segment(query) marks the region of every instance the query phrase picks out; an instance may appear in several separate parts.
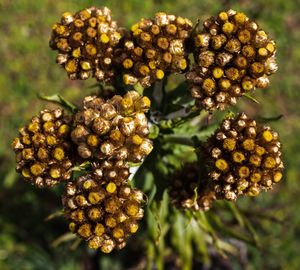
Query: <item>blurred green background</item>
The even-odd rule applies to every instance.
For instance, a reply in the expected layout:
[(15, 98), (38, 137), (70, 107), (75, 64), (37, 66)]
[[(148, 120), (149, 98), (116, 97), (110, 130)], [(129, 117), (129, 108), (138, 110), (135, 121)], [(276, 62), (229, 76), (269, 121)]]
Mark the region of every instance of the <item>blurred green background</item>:
[[(260, 250), (251, 250), (246, 269), (300, 269), (300, 215), (298, 211), (300, 204), (299, 192), (300, 162), (300, 106), (300, 0), (242, 0), (238, 1), (216, 0), (146, 0), (75, 1), (35, 0), (0, 0), (0, 142), (0, 269), (81, 269), (82, 265), (87, 265), (86, 256), (94, 256), (82, 247), (73, 251), (62, 246), (55, 248), (52, 242), (66, 231), (67, 226), (62, 219), (44, 220), (48, 215), (60, 209), (59, 188), (52, 191), (36, 190), (19, 179), (14, 171), (14, 155), (10, 148), (10, 142), (17, 133), (18, 128), (23, 125), (44, 106), (53, 106), (37, 99), (37, 93), (50, 95), (58, 92), (71, 101), (77, 102), (92, 91), (89, 87), (95, 83), (92, 79), (85, 82), (70, 81), (62, 70), (55, 63), (55, 53), (48, 48), (51, 25), (59, 19), (61, 14), (66, 11), (75, 12), (90, 5), (102, 6), (107, 5), (113, 12), (114, 18), (119, 21), (119, 25), (129, 26), (141, 17), (151, 17), (157, 10), (187, 17), (195, 22), (198, 17), (202, 20), (224, 9), (232, 8), (246, 12), (252, 18), (274, 38), (278, 45), (278, 54), (279, 70), (271, 79), (271, 88), (256, 91), (256, 97), (262, 103), (258, 105), (248, 100), (239, 101), (239, 107), (253, 116), (272, 117), (283, 114), (283, 118), (270, 124), (279, 131), (283, 145), (284, 156), (286, 167), (284, 180), (274, 192), (263, 194), (259, 199), (244, 201), (254, 212), (258, 204), (263, 215), (274, 210), (283, 222), (281, 226), (271, 222), (265, 226), (267, 230), (261, 232), (265, 238), (264, 245)], [(104, 266), (107, 257), (102, 257)]]

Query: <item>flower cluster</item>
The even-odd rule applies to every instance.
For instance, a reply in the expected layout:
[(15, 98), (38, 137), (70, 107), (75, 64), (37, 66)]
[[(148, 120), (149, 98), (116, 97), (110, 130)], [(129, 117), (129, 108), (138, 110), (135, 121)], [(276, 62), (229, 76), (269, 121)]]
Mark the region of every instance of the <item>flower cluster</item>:
[(63, 110), (57, 109), (52, 111), (48, 110), (41, 111), (39, 115), (32, 118), (31, 122), (27, 125), (19, 130), (19, 136), (13, 140), (12, 147), (16, 154), (16, 160), (17, 164), (16, 169), (24, 178), (25, 180), (34, 184), (39, 187), (52, 186), (62, 181), (68, 180), (71, 177), (70, 170), (73, 164), (71, 156), (71, 147), (69, 137), (71, 128), (70, 123), (70, 117), (66, 116)]
[(244, 93), (248, 93), (256, 88), (266, 88), (269, 84), (268, 76), (277, 71), (277, 66), (275, 58), (276, 48), (275, 42), (254, 22), (243, 13), (230, 10), (226, 12), (220, 12), (217, 17), (211, 17), (204, 22), (204, 29), (194, 37), (194, 55), (196, 64), (192, 70), (188, 72), (186, 76), (190, 84), (191, 95), (196, 99), (196, 105), (201, 108), (211, 111), (218, 109), (222, 110), (228, 105), (235, 104), (238, 98)]
[(63, 202), (65, 213), (70, 222), (69, 229), (83, 239), (87, 241), (90, 248), (96, 249), (100, 248), (103, 253), (110, 253), (114, 248), (121, 249), (126, 245), (126, 238), (138, 230), (138, 222), (143, 216), (143, 209), (140, 207), (144, 200), (144, 195), (140, 190), (134, 189), (126, 183), (129, 175), (129, 170), (125, 163), (121, 161), (111, 162), (105, 161), (99, 166), (93, 169), (93, 173), (80, 176), (75, 182), (71, 181), (67, 184), (66, 191), (63, 197)]
[(149, 87), (154, 82), (163, 79), (166, 73), (175, 72), (182, 73), (188, 69), (188, 59), (186, 47), (186, 42), (190, 35), (192, 27), (192, 22), (188, 19), (160, 12), (156, 14), (153, 19), (143, 19), (131, 27), (130, 35), (125, 41), (118, 60), (124, 69), (124, 73), (123, 80), (125, 84), (133, 85), (139, 82), (145, 87)]
[[(18, 137), (13, 140), (12, 147), (16, 154), (17, 171), (29, 182), (39, 187), (49, 187), (61, 182), (68, 180), (62, 200), (65, 216), (69, 222), (69, 229), (78, 236), (88, 242), (89, 247), (106, 253), (125, 247), (127, 238), (138, 230), (138, 222), (144, 215), (142, 207), (145, 200), (143, 192), (131, 186), (129, 164), (143, 162), (153, 149), (150, 133), (150, 121), (154, 122), (152, 127), (161, 133), (152, 135), (157, 139), (157, 145), (164, 142), (165, 135), (178, 132), (175, 127), (172, 131), (164, 129), (159, 119), (164, 117), (168, 94), (162, 93), (162, 100), (151, 114), (150, 120), (146, 117), (152, 103), (149, 98), (140, 94), (144, 89), (137, 87), (138, 91), (129, 90), (126, 86), (140, 83), (145, 89), (173, 73), (185, 73), (192, 97), (196, 100), (196, 107), (211, 112), (217, 109), (222, 110), (228, 105), (236, 103), (238, 97), (257, 88), (266, 88), (269, 84), (268, 76), (276, 71), (277, 65), (275, 60), (276, 44), (271, 38), (243, 13), (232, 11), (222, 12), (204, 22), (204, 29), (199, 32), (188, 19), (160, 12), (150, 19), (142, 19), (127, 31), (118, 27), (108, 8), (91, 7), (73, 14), (64, 12), (60, 22), (53, 25), (50, 47), (58, 52), (57, 63), (63, 66), (70, 79), (85, 79), (93, 77), (104, 83), (102, 95), (85, 96), (81, 107), (75, 109), (67, 102), (62, 102), (62, 106), (72, 107), (72, 116), (67, 116), (62, 109), (44, 110), (27, 125), (20, 129)], [(260, 125), (243, 113), (226, 118), (212, 136), (197, 149), (198, 157), (204, 157), (201, 162), (187, 163), (171, 177), (172, 183), (168, 190), (173, 206), (181, 209), (199, 211), (208, 211), (216, 199), (235, 200), (241, 195), (257, 196), (261, 190), (271, 189), (282, 177), (283, 165), (278, 134), (269, 127)], [(195, 63), (192, 69), (189, 61), (189, 55), (192, 51)], [(177, 116), (180, 111), (171, 111), (169, 117)], [(152, 91), (154, 100), (161, 99), (154, 96), (156, 92)], [(167, 122), (172, 120), (167, 117), (162, 120)], [(179, 121), (189, 119), (192, 114)], [(119, 85), (121, 78), (125, 85)], [(77, 176), (71, 172), (80, 171)]]
[(107, 7), (101, 8), (92, 7), (80, 11), (74, 14), (67, 12), (62, 15), (60, 23), (54, 24), (52, 28), (52, 36), (50, 40), (50, 47), (59, 52), (56, 59), (57, 63), (63, 66), (70, 79), (86, 79), (90, 77), (94, 77), (98, 80), (108, 82), (112, 80), (116, 73), (113, 61), (116, 48), (122, 36), (122, 32), (118, 27), (116, 23), (111, 17), (111, 12)]
[(148, 122), (145, 113), (150, 107), (150, 100), (145, 96), (141, 96), (135, 91), (129, 91), (123, 97), (116, 95), (110, 99), (106, 100), (95, 96), (89, 96), (84, 99), (83, 104), (83, 108), (75, 115), (74, 122), (74, 128), (71, 134), (72, 141), (76, 144), (79, 156), (85, 159), (92, 157), (99, 159), (111, 159), (124, 160), (132, 162), (139, 162), (152, 151), (152, 142), (147, 138), (149, 133)]
[(219, 199), (234, 200), (241, 195), (257, 196), (261, 190), (271, 189), (273, 185), (281, 180), (282, 176), (283, 163), (280, 150), (281, 145), (278, 139), (278, 133), (274, 131), (268, 126), (257, 125), (256, 121), (248, 118), (246, 114), (242, 113), (234, 118), (228, 118), (223, 121), (219, 129), (203, 144), (202, 149), (206, 154), (209, 168), (209, 176), (213, 184), (216, 195)]
[(196, 211), (202, 210), (207, 212), (211, 207), (213, 202), (216, 198), (214, 192), (210, 192), (210, 190), (202, 183), (204, 179), (201, 179), (201, 175), (199, 171), (199, 165), (196, 163), (186, 163), (180, 170), (176, 171), (172, 178), (172, 181), (169, 193), (171, 198), (171, 200), (175, 207), (182, 209), (190, 209)]

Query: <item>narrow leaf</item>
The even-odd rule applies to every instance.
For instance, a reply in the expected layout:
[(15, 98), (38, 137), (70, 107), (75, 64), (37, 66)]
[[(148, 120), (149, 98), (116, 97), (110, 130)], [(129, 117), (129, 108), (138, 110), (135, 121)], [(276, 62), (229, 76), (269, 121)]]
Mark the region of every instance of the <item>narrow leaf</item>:
[(50, 96), (38, 94), (38, 97), (39, 99), (51, 102), (56, 103), (60, 105), (64, 108), (72, 112), (76, 112), (78, 110), (77, 106), (68, 101), (60, 95), (59, 94), (55, 94)]
[(51, 246), (55, 248), (59, 246), (61, 244), (65, 242), (68, 242), (75, 239), (77, 236), (74, 234), (70, 232), (68, 232), (55, 239), (51, 244)]
[(260, 104), (259, 101), (249, 94), (245, 93), (242, 95), (247, 98), (253, 102), (257, 104)]
[(57, 210), (59, 211), (54, 211), (56, 212), (52, 213), (45, 218), (44, 221), (49, 221), (57, 217), (62, 216), (64, 212), (62, 211), (64, 210)]

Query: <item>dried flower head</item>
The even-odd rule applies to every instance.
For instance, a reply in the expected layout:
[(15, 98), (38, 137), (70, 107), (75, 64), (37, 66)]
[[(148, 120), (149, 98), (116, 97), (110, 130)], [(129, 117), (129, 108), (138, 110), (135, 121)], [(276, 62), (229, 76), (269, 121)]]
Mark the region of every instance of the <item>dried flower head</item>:
[(186, 49), (186, 42), (190, 34), (192, 28), (192, 24), (190, 20), (161, 12), (158, 12), (153, 19), (142, 19), (131, 27), (131, 31), (128, 38), (124, 40), (124, 48), (119, 52), (118, 63), (125, 69), (123, 79), (125, 84), (130, 85), (136, 84), (137, 82), (141, 83), (143, 87), (148, 87), (154, 82), (163, 79), (166, 73), (173, 72), (177, 72), (182, 73), (188, 69), (188, 59)]
[(236, 104), (237, 98), (244, 93), (248, 93), (257, 88), (266, 88), (269, 84), (268, 76), (277, 71), (276, 57), (275, 59), (276, 47), (275, 42), (254, 22), (243, 13), (230, 10), (226, 12), (220, 12), (217, 17), (211, 17), (204, 22), (204, 29), (195, 35), (194, 40), (195, 49), (194, 56), (196, 63), (191, 71), (187, 73), (186, 77), (190, 84), (190, 90), (191, 94), (196, 100), (196, 105), (200, 108), (210, 111), (217, 109), (223, 110), (228, 105)]
[[(63, 197), (64, 212), (69, 222), (69, 229), (83, 239), (87, 241), (90, 248), (99, 249), (105, 253), (110, 253), (114, 248), (121, 249), (126, 245), (126, 238), (135, 233), (138, 229), (138, 222), (143, 216), (143, 210), (141, 206), (144, 200), (144, 194), (139, 190), (131, 187), (123, 181), (116, 182), (112, 179), (105, 178), (105, 169), (101, 168), (93, 173), (81, 176), (74, 182), (69, 182), (66, 187), (66, 191)], [(120, 167), (124, 169), (124, 165), (117, 165), (118, 162), (111, 165), (115, 167)]]
[(207, 141), (203, 146), (203, 150), (206, 154), (209, 166), (211, 183), (213, 183), (216, 194), (219, 199), (234, 200), (240, 195), (244, 195), (257, 196), (261, 190), (267, 190), (272, 188), (275, 183), (279, 182), (282, 178), (283, 163), (280, 150), (281, 145), (278, 139), (278, 133), (274, 131), (268, 126), (257, 125), (256, 121), (248, 118), (243, 112), (236, 117), (225, 119), (216, 131)]
[[(182, 209), (189, 209), (197, 211), (199, 210), (208, 211), (211, 207), (214, 200), (216, 199), (213, 191), (211, 192), (206, 186), (203, 181), (203, 179), (200, 179), (199, 165), (195, 162), (196, 163), (186, 163), (180, 170), (176, 171), (172, 178), (172, 182), (171, 187), (169, 192), (171, 200), (175, 207)], [(202, 186), (200, 182), (202, 180)]]
[(111, 17), (111, 11), (106, 7), (101, 8), (91, 7), (80, 11), (74, 14), (67, 12), (63, 14), (60, 23), (55, 23), (52, 28), (52, 35), (50, 41), (50, 46), (53, 50), (57, 50), (59, 53), (56, 59), (57, 63), (62, 65), (71, 79), (86, 79), (90, 77), (94, 77), (100, 81), (111, 81), (116, 74), (113, 64), (113, 60), (116, 48), (122, 36), (122, 32), (118, 27), (116, 23)]
[(71, 138), (77, 146), (79, 156), (85, 159), (93, 157), (100, 159), (110, 159), (125, 160), (133, 162), (139, 162), (151, 152), (152, 148), (152, 143), (148, 138), (149, 131), (148, 126), (148, 121), (145, 115), (150, 106), (150, 100), (145, 96), (141, 96), (135, 91), (129, 91), (123, 96), (116, 95), (110, 99), (106, 100), (95, 96), (89, 96), (84, 99), (82, 110), (75, 115), (74, 124), (75, 126), (71, 134)]
[(16, 154), (16, 160), (17, 164), (16, 169), (23, 177), (26, 180), (39, 187), (52, 186), (62, 181), (69, 179), (71, 175), (69, 170), (72, 166), (70, 155), (71, 148), (70, 143), (70, 118), (64, 115), (64, 112), (60, 109), (54, 110), (42, 110), (39, 115), (32, 118), (31, 122), (27, 125), (19, 130), (19, 136), (14, 139), (12, 143), (12, 147)]

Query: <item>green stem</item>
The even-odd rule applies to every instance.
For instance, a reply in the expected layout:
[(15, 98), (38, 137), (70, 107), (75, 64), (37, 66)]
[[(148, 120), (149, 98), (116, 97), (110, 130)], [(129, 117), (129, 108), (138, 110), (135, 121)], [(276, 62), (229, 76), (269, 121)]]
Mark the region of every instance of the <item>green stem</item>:
[(190, 137), (175, 135), (166, 135), (165, 137), (164, 135), (162, 141), (165, 142), (167, 142), (175, 144), (179, 144), (183, 145), (190, 146), (194, 147), (195, 146), (194, 142), (191, 135), (191, 137)]

